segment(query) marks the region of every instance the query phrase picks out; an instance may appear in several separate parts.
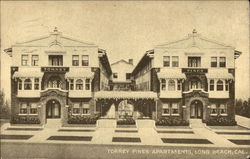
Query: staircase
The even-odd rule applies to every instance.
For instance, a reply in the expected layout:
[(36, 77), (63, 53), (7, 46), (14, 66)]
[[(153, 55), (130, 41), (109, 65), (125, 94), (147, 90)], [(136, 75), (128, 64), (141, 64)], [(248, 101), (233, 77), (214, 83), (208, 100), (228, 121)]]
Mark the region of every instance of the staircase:
[(190, 124), (190, 127), (193, 128), (205, 128), (206, 124), (202, 123), (202, 120), (200, 119), (191, 119), (189, 120)]
[(45, 128), (53, 129), (57, 129), (60, 128), (61, 124), (61, 119), (59, 118), (57, 119), (47, 119), (47, 124), (46, 122)]

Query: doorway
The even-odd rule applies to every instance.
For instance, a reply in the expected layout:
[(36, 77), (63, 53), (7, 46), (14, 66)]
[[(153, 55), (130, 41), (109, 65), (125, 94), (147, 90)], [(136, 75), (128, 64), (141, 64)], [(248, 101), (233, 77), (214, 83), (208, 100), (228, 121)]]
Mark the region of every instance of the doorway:
[(197, 100), (196, 100), (192, 102), (191, 101), (190, 110), (190, 118), (195, 118), (202, 119), (203, 115), (203, 105), (201, 101)]
[(46, 117), (47, 119), (54, 118), (60, 118), (61, 114), (61, 107), (60, 103), (56, 100), (51, 100), (47, 102), (46, 107)]

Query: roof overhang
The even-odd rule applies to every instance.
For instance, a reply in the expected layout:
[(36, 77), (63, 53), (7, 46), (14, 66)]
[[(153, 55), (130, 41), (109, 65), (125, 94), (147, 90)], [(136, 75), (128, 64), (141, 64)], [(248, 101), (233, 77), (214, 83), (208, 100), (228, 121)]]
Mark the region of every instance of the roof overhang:
[(181, 69), (177, 69), (178, 68), (174, 69), (160, 69), (160, 72), (157, 73), (158, 78), (161, 79), (186, 79), (186, 78), (185, 74), (181, 72)]
[(44, 73), (40, 71), (33, 69), (26, 69), (22, 68), (24, 69), (19, 69), (18, 71), (14, 72), (14, 73), (12, 77), (13, 78), (42, 78)]
[(91, 78), (91, 80), (94, 76), (94, 74), (91, 70), (91, 68), (85, 68), (79, 69), (79, 68), (77, 69), (71, 68), (70, 71), (65, 74), (65, 78), (69, 79), (72, 78)]
[(210, 79), (229, 79), (233, 80), (234, 78), (234, 76), (230, 73), (229, 73), (227, 69), (210, 69), (206, 75), (207, 78)]

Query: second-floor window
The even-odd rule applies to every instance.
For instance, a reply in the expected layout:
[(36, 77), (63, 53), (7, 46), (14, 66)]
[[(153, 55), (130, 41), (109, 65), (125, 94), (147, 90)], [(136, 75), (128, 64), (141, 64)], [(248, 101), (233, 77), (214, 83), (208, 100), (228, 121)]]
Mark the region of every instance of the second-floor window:
[(210, 80), (210, 91), (214, 91), (214, 80)]
[(171, 91), (175, 91), (175, 81), (173, 80), (169, 80), (168, 83), (168, 90)]
[(225, 82), (225, 90), (228, 91), (229, 89), (229, 83), (227, 79)]
[(49, 65), (52, 66), (63, 66), (63, 56), (61, 55), (49, 55)]
[(35, 78), (34, 81), (34, 88), (35, 90), (39, 90), (39, 78)]
[(188, 67), (201, 67), (201, 57), (188, 57)]
[(81, 79), (77, 79), (79, 80), (76, 80), (76, 90), (83, 90), (83, 81)]
[(222, 67), (226, 67), (226, 57), (220, 57), (219, 60), (219, 66)]
[(32, 88), (32, 83), (30, 79), (25, 79), (24, 84), (24, 90), (31, 90)]
[(82, 66), (89, 66), (89, 56), (87, 55), (82, 55)]
[(18, 89), (21, 90), (22, 90), (22, 80), (20, 79), (18, 79)]
[(126, 80), (129, 80), (131, 77), (131, 73), (126, 73)]
[(163, 66), (166, 67), (170, 67), (170, 56), (163, 56)]
[(172, 67), (179, 67), (179, 57), (177, 56), (172, 56)]
[(211, 67), (217, 67), (217, 57), (211, 57)]
[(223, 81), (219, 80), (218, 82), (217, 80), (217, 91), (223, 91)]
[(21, 58), (21, 65), (23, 66), (27, 66), (28, 64), (28, 55), (22, 55)]
[(79, 66), (79, 55), (72, 55), (72, 66)]
[(85, 80), (85, 90), (90, 90), (90, 79), (88, 78), (86, 79)]
[(38, 66), (38, 64), (39, 56), (37, 55), (32, 55), (32, 60), (30, 61), (32, 61), (31, 65), (34, 66)]
[(161, 90), (166, 90), (166, 81), (167, 80), (163, 79), (161, 81)]

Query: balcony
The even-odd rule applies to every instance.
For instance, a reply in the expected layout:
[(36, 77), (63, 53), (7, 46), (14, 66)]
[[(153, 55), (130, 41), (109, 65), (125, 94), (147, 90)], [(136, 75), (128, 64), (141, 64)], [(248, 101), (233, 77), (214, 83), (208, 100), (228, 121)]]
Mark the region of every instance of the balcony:
[(229, 98), (229, 91), (211, 91), (207, 92), (209, 93), (209, 98), (215, 98), (219, 99), (224, 98)]
[(90, 90), (69, 90), (69, 92), (68, 96), (71, 98), (91, 98), (92, 96), (92, 94)]
[(158, 97), (163, 98), (182, 98), (182, 91), (161, 91), (160, 94), (160, 96)]
[(18, 90), (17, 97), (20, 98), (39, 98), (40, 96), (40, 90)]

